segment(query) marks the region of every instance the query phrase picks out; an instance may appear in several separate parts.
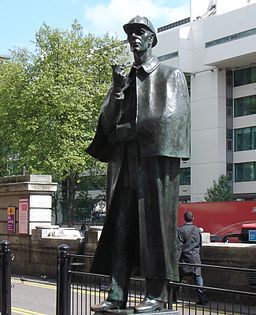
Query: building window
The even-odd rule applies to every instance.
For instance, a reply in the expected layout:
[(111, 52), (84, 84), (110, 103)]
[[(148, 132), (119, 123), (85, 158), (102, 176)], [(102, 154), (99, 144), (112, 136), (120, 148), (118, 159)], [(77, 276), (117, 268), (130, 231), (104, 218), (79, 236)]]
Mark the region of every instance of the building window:
[(226, 43), (232, 41), (241, 39), (246, 37), (251, 36), (256, 34), (256, 28), (253, 28), (251, 29), (237, 33), (232, 34), (221, 38), (210, 41), (205, 43), (205, 47), (208, 48), (217, 45)]
[(163, 26), (158, 28), (157, 31), (158, 33), (161, 32), (165, 31), (169, 29), (174, 28), (179, 26), (190, 22), (190, 17), (183, 19), (167, 25)]
[(235, 70), (234, 73), (234, 87), (244, 85), (256, 82), (256, 68), (255, 66), (253, 67), (246, 68)]
[(227, 141), (227, 149), (228, 151), (232, 151), (233, 150), (232, 146), (233, 142), (233, 129), (227, 129), (226, 139)]
[(233, 164), (229, 163), (228, 163), (226, 167), (226, 171), (229, 181), (232, 181), (233, 179)]
[(188, 88), (189, 96), (191, 95), (191, 74), (189, 73), (185, 73), (185, 76)]
[(228, 117), (233, 117), (233, 99), (230, 98), (226, 100), (226, 113)]
[(191, 171), (190, 167), (186, 167), (188, 168), (181, 168), (180, 177), (180, 185), (190, 185), (191, 183)]
[(175, 52), (164, 55), (159, 56), (158, 59), (159, 61), (163, 61), (174, 58), (178, 57), (179, 54), (178, 51), (175, 51)]
[(254, 114), (256, 114), (256, 95), (252, 95), (252, 96), (243, 97), (234, 99), (234, 116), (236, 117)]
[(235, 164), (235, 181), (238, 182), (256, 181), (256, 162), (248, 162), (246, 163), (239, 163)]
[(256, 150), (256, 127), (249, 127), (247, 128), (243, 128), (237, 129), (233, 132), (235, 132), (235, 151), (255, 150)]

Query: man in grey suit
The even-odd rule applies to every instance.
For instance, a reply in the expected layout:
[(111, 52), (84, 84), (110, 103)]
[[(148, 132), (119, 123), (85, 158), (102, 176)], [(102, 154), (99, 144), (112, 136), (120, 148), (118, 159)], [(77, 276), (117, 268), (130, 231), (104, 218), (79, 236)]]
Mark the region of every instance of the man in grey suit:
[[(188, 211), (184, 215), (185, 224), (178, 228), (179, 253), (179, 261), (182, 263), (201, 264), (200, 254), (200, 250), (202, 243), (201, 231), (197, 226), (193, 224), (194, 218), (192, 212)], [(184, 265), (180, 265), (180, 282), (185, 277), (190, 276), (193, 278), (195, 285), (203, 286), (203, 279), (201, 275), (201, 268), (197, 266)], [(198, 299), (197, 304), (205, 304), (205, 298), (204, 293), (202, 289), (197, 290)]]

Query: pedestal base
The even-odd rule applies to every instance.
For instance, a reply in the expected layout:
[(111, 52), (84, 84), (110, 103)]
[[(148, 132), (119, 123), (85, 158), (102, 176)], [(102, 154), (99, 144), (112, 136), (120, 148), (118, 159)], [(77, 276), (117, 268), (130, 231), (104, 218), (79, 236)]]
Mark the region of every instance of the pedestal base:
[(152, 312), (138, 313), (134, 313), (134, 309), (132, 308), (128, 308), (126, 309), (110, 310), (102, 312), (96, 312), (93, 314), (98, 315), (131, 315), (135, 314), (142, 315), (180, 315), (179, 311), (175, 310), (166, 309), (159, 311)]

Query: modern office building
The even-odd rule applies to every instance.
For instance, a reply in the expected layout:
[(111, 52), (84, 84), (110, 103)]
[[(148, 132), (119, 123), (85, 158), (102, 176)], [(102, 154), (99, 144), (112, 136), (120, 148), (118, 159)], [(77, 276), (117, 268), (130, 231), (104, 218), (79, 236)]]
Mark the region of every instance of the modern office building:
[(192, 154), (190, 160), (182, 163), (182, 174), (180, 190), (180, 199), (193, 202), (203, 201), (206, 191), (220, 175), (225, 174), (229, 176), (234, 196), (238, 199), (256, 199), (256, 1), (244, 0), (210, 0), (191, 0), (190, 17), (185, 17), (180, 21), (158, 28), (158, 44), (154, 49), (154, 53), (163, 63), (180, 68), (186, 74), (190, 87), (192, 126)]

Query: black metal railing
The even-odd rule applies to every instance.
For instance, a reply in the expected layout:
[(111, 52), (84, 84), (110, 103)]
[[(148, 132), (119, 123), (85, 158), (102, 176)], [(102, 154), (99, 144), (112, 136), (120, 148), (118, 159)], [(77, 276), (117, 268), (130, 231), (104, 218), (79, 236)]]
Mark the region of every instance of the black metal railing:
[[(178, 300), (171, 305), (173, 305), (173, 309), (180, 310), (182, 315), (186, 312), (192, 315), (201, 314), (205, 311), (205, 314), (212, 313), (216, 314), (241, 315), (252, 315), (256, 314), (256, 306), (255, 304), (256, 294), (251, 292), (242, 291), (225, 289), (213, 287), (204, 286), (203, 289), (207, 297), (207, 302), (203, 304), (199, 305), (195, 302), (196, 300), (196, 290), (200, 288), (199, 286), (181, 283), (171, 283), (171, 285), (180, 289), (180, 296)], [(219, 297), (222, 295), (225, 298), (209, 298), (211, 295), (211, 293), (215, 296), (217, 292)], [(191, 292), (189, 296), (187, 291), (184, 295), (184, 291), (189, 289)]]
[[(168, 288), (168, 299), (167, 308), (179, 311), (181, 315), (185, 314), (196, 315), (206, 314), (227, 315), (256, 315), (256, 292), (245, 290), (236, 290), (231, 287), (229, 288), (227, 283), (218, 282), (218, 285), (212, 285), (200, 287), (193, 284), (186, 283), (170, 282)], [(109, 277), (101, 275), (88, 273), (89, 267), (92, 260), (92, 256), (68, 254), (68, 248), (63, 246), (59, 248), (59, 256), (58, 261), (59, 265), (66, 268), (58, 268), (59, 273), (57, 287), (57, 305), (69, 296), (70, 306), (61, 312), (61, 307), (60, 305), (56, 315), (84, 315), (91, 314), (91, 305), (100, 302), (106, 298), (110, 281)], [(127, 306), (132, 308), (134, 305), (139, 303), (143, 298), (145, 283), (143, 279), (139, 278), (131, 278), (130, 287)], [(196, 266), (201, 267), (205, 274), (207, 269), (225, 273), (230, 272), (234, 275), (235, 273), (251, 275), (256, 273), (256, 269), (201, 264)], [(207, 299), (207, 303), (200, 305), (197, 304), (197, 290), (202, 288)], [(237, 288), (241, 288), (241, 283), (237, 283)], [(65, 286), (70, 286), (70, 292)], [(67, 274), (61, 274), (62, 271)], [(66, 259), (66, 262), (61, 261)]]
[(11, 314), (11, 263), (12, 257), (11, 250), (11, 246), (9, 241), (4, 240), (0, 242), (0, 306), (1, 314), (4, 315)]
[[(180, 263), (180, 265), (184, 265), (201, 267), (205, 276), (206, 271), (212, 270), (216, 276), (216, 279), (211, 286), (203, 286), (206, 303), (199, 305), (196, 303), (197, 299), (197, 291), (202, 287), (185, 283), (177, 283), (171, 282), (170, 284), (173, 288), (173, 292), (179, 292), (178, 297), (175, 301), (172, 301), (174, 309), (186, 310), (191, 315), (202, 314), (199, 312), (206, 312), (217, 314), (230, 314), (251, 315), (256, 314), (256, 287), (251, 287), (249, 292), (248, 289), (250, 286), (250, 277), (256, 273), (256, 269), (236, 267), (225, 266), (205, 264), (198, 264)], [(237, 279), (234, 282), (227, 280), (231, 278)], [(237, 290), (242, 287), (248, 288), (245, 290)], [(176, 296), (172, 296), (171, 298), (176, 298)], [(218, 279), (222, 279), (221, 283)]]

